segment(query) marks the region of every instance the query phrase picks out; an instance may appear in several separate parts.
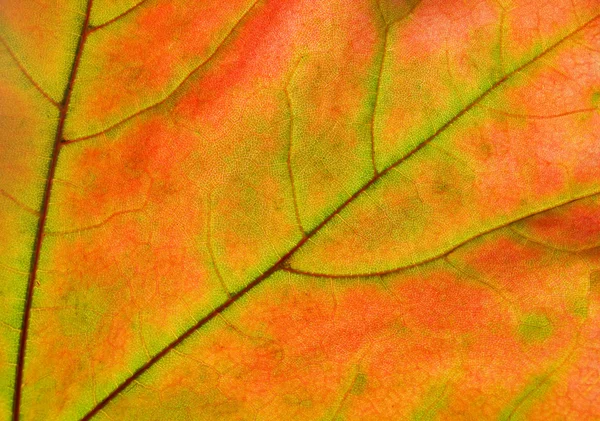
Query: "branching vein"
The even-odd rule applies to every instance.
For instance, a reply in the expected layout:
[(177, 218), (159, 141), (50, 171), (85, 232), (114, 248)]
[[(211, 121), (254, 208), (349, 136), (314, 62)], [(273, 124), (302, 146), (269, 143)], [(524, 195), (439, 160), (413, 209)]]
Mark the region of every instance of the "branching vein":
[(10, 47), (2, 37), (0, 37), (0, 43), (5, 47), (7, 51), (22, 73), (36, 89), (36, 90), (54, 106), (59, 107), (58, 102), (47, 93), (33, 78), (24, 66)]
[(68, 79), (64, 90), (63, 97), (59, 105), (59, 117), (56, 128), (54, 141), (48, 167), (47, 174), (40, 207), (38, 223), (34, 240), (30, 264), (22, 321), (21, 333), (18, 346), (16, 370), (14, 390), (12, 420), (18, 421), (20, 417), (21, 398), (27, 341), (34, 289), (37, 283), (37, 275), (41, 251), (54, 177), (60, 151), (66, 117), (68, 113), (71, 96), (83, 50), (88, 33), (87, 29), (93, 0), (88, 0)]
[(219, 269), (212, 245), (212, 198), (209, 194), (208, 204), (207, 219), (207, 248), (210, 256), (211, 262), (220, 284), (222, 289), (224, 290), (228, 297), (231, 297), (231, 293), (228, 288), (225, 282)]
[(307, 242), (367, 190), (379, 181), (389, 172), (408, 160), (444, 132), (457, 121), (467, 114), (485, 98), (500, 87), (513, 76), (552, 51), (569, 39), (586, 28), (600, 18), (600, 15), (592, 19), (551, 46), (546, 50), (523, 64), (498, 80), (443, 125), (430, 136), (424, 140), (410, 152), (380, 172), (350, 196), (316, 226), (305, 235), (302, 239), (261, 274), (235, 293), (228, 299), (205, 316), (166, 346), (121, 383), (83, 417), (82, 421), (89, 420), (105, 408), (109, 403), (123, 392), (143, 374), (202, 327), (233, 305), (241, 298), (276, 272), (287, 270), (289, 259)]
[(294, 210), (297, 226), (303, 236), (306, 236), (306, 232), (303, 226), (299, 210), (297, 194), (292, 163), (292, 153), (294, 133), (294, 116), (291, 96), (289, 90), (289, 86), (301, 61), (301, 59), (294, 69), (290, 78), (290, 81), (286, 84), (285, 93), (286, 102), (289, 115), (289, 129), (288, 152), (286, 162), (291, 188)]
[(0, 193), (3, 197), (4, 196), (10, 200), (22, 209), (28, 213), (34, 216), (39, 217), (40, 215), (38, 211), (34, 209), (31, 208), (20, 201), (15, 197), (4, 190), (0, 188)]
[(89, 25), (89, 33), (91, 33), (110, 25), (128, 15), (134, 11), (138, 9), (145, 3), (150, 0), (141, 0), (139, 2), (115, 17), (103, 23), (96, 26)]
[(69, 144), (93, 138), (107, 133), (115, 129), (136, 117), (158, 107), (166, 102), (171, 98), (196, 74), (214, 59), (221, 50), (222, 50), (229, 40), (233, 38), (234, 34), (244, 20), (249, 14), (254, 7), (258, 4), (259, 0), (256, 0), (244, 13), (240, 19), (236, 22), (228, 33), (221, 42), (207, 58), (184, 77), (180, 83), (169, 93), (162, 99), (136, 112), (103, 130), (99, 132), (76, 138), (62, 140), (64, 144)]
[(435, 261), (446, 258), (455, 251), (484, 236), (500, 230), (539, 214), (579, 201), (600, 195), (600, 192), (593, 192), (593, 193), (572, 199), (528, 214), (519, 218), (480, 232), (473, 236), (468, 238), (436, 255), (411, 264), (397, 267), (392, 269), (381, 271), (360, 273), (356, 274), (332, 274), (313, 272), (296, 269), (287, 264), (282, 270), (291, 273), (307, 276), (321, 278), (338, 278), (342, 279), (363, 278), (384, 276), (398, 273), (412, 269), (424, 266)]

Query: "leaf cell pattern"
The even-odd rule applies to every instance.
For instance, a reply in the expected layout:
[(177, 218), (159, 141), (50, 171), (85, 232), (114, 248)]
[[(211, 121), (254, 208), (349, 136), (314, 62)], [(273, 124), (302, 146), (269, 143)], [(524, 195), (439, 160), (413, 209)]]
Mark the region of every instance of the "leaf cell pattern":
[(0, 286), (0, 419), (25, 420), (275, 420), (463, 420), (600, 420), (600, 3), (596, 0), (246, 0), (189, 2), (182, 0), (3, 0), (0, 6)]

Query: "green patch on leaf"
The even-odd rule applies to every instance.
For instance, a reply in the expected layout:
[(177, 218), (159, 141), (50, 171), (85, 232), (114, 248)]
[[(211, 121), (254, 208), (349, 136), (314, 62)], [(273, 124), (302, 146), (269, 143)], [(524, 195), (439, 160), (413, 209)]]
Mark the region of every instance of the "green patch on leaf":
[(590, 294), (600, 294), (600, 270), (594, 270), (590, 275), (590, 281), (589, 290)]
[(424, 421), (437, 419), (437, 416), (440, 411), (447, 407), (448, 399), (448, 385), (445, 383), (431, 387), (426, 395), (424, 400), (421, 405), (414, 410), (410, 418), (412, 421)]
[(547, 316), (543, 314), (531, 313), (526, 315), (525, 315), (518, 328), (519, 336), (527, 343), (541, 342), (547, 339), (552, 335), (553, 327)]
[(418, 7), (422, 0), (394, 0), (392, 1), (380, 1), (380, 7), (385, 19), (387, 24), (399, 21), (406, 18), (412, 14), (414, 10)]
[(511, 403), (502, 410), (498, 419), (500, 421), (512, 421), (523, 420), (527, 418), (527, 413), (536, 400), (541, 398), (551, 387), (552, 383), (547, 375), (533, 377), (535, 378), (513, 399)]
[(577, 297), (572, 304), (572, 313), (583, 318), (587, 318), (589, 314), (588, 307), (588, 298), (586, 297)]
[(363, 373), (358, 373), (354, 381), (351, 389), (351, 393), (355, 395), (362, 395), (366, 389), (367, 379), (366, 375)]

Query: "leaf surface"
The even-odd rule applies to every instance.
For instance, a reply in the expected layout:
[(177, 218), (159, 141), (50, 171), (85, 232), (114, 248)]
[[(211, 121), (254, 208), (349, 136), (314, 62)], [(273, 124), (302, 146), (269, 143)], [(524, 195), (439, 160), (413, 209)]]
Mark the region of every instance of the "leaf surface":
[(589, 420), (600, 418), (599, 356), (600, 336), (600, 4), (595, 0), (411, 0), (293, 1), (73, 0), (28, 2), (5, 0), (0, 6), (0, 233), (0, 302), (0, 419), (63, 419), (322, 420), (474, 419)]

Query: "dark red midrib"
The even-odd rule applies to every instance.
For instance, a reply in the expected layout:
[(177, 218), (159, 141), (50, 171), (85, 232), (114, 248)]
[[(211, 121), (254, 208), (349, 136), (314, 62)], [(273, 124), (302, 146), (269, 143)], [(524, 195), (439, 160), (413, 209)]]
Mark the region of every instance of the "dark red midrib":
[(73, 87), (85, 42), (88, 34), (88, 27), (91, 9), (93, 0), (88, 0), (84, 17), (68, 79), (59, 108), (59, 117), (44, 189), (40, 207), (38, 223), (36, 231), (30, 265), (18, 350), (13, 400), (13, 406), (12, 421), (18, 421), (20, 417), (21, 400), (26, 349), (30, 318), (37, 273), (52, 188), (54, 176), (62, 143), (64, 126), (68, 111)]
[(268, 269), (239, 291), (233, 294), (224, 302), (213, 310), (169, 344), (121, 383), (108, 395), (93, 407), (80, 421), (87, 421), (99, 413), (111, 401), (122, 392), (138, 378), (172, 350), (188, 338), (199, 329), (223, 312), (274, 273), (288, 267), (287, 262), (300, 248), (358, 197), (387, 174), (413, 156), (441, 134), (463, 116), (480, 103), (497, 88), (517, 73), (548, 54), (571, 37), (581, 31), (600, 18), (600, 15), (590, 20), (580, 27), (564, 37), (544, 51), (508, 73), (496, 82), (427, 138), (404, 156), (377, 174), (339, 206), (321, 222), (311, 230), (294, 246)]

